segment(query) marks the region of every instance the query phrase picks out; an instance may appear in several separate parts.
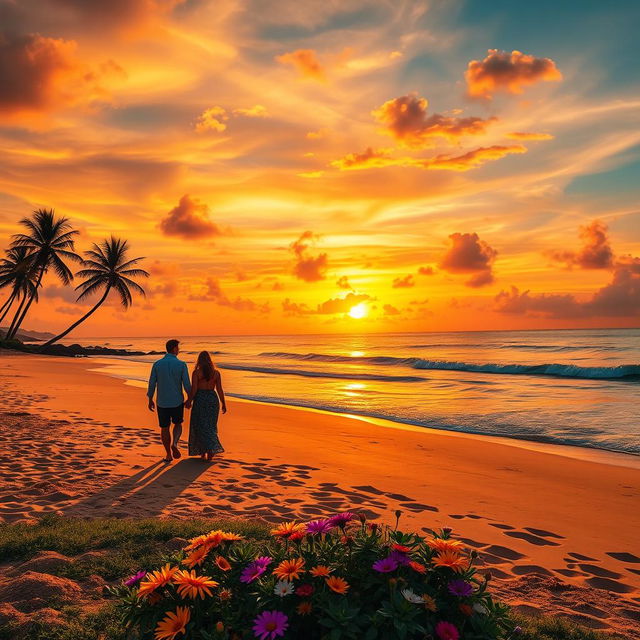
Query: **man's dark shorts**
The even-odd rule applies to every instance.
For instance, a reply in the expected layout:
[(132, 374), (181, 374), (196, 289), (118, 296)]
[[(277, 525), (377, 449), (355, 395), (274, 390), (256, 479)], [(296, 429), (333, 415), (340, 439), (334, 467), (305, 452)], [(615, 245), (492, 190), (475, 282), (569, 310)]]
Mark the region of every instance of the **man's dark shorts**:
[(169, 428), (172, 421), (174, 425), (182, 424), (184, 417), (184, 403), (176, 407), (166, 408), (158, 406), (157, 409), (158, 419), (160, 428)]

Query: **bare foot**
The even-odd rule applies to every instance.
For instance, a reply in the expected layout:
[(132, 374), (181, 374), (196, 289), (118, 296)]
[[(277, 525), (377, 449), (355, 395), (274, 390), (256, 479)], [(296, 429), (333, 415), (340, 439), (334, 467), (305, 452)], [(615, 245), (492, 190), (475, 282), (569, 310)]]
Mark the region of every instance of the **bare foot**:
[(176, 445), (172, 445), (171, 450), (174, 458), (177, 459), (181, 458), (181, 454), (177, 446)]
[(212, 453), (207, 453), (207, 457), (206, 458), (208, 462), (211, 462), (213, 460), (214, 454)]
[(164, 457), (166, 458), (163, 458), (162, 462), (167, 463), (167, 464), (172, 462), (172, 458), (168, 457)]

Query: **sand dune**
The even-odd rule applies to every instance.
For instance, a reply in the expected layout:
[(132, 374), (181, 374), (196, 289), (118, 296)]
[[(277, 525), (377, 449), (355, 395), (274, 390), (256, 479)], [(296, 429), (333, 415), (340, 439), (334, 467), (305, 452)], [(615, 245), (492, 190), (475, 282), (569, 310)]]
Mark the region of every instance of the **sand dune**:
[(570, 457), (571, 448), (514, 446), (495, 439), (461, 436), (297, 409), (231, 401), (229, 413), (220, 420), (220, 432), (226, 453), (210, 465), (186, 457), (164, 466), (154, 415), (147, 411), (144, 391), (94, 371), (95, 361), (0, 354), (0, 393), (2, 397), (0, 444), (0, 518), (6, 521), (25, 520), (51, 511), (71, 516), (154, 516), (187, 518), (195, 515), (259, 517), (271, 522), (318, 517), (345, 509), (358, 510), (382, 522), (393, 522), (395, 509), (402, 510), (401, 527), (421, 532), (450, 525), (469, 546), (478, 550), (483, 571), (492, 571), (496, 590), (521, 610), (560, 613), (595, 628), (616, 630), (633, 639), (640, 635), (640, 550), (638, 546), (640, 475), (637, 457), (591, 453), (589, 461)]

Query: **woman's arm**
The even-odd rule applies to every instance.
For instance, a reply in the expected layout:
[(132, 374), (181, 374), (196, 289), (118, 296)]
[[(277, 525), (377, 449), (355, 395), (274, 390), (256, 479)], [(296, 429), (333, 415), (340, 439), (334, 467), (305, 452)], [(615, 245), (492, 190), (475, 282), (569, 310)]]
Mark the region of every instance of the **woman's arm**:
[(221, 381), (221, 377), (220, 373), (216, 369), (216, 382), (215, 387), (221, 403), (222, 413), (225, 414), (227, 410), (226, 403)]
[(192, 374), (191, 381), (191, 388), (186, 401), (185, 406), (187, 409), (191, 409), (192, 402), (198, 387), (198, 378), (195, 369)]

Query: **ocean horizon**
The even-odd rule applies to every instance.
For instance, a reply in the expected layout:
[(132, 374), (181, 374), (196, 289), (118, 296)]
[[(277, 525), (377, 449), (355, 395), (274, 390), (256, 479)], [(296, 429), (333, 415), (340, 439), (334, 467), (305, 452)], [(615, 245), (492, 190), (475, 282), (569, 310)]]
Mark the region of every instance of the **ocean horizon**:
[[(201, 349), (209, 350), (222, 373), (226, 393), (229, 397), (364, 416), (435, 429), (590, 448), (640, 455), (640, 427), (637, 408), (640, 404), (640, 329), (564, 329), (560, 330), (403, 333), (349, 335), (329, 334), (232, 336), (183, 336), (180, 355), (191, 367)], [(94, 357), (104, 373), (140, 383), (147, 380), (150, 365), (158, 356)], [(163, 351), (164, 339), (157, 337), (67, 339), (67, 343), (97, 344), (142, 351)]]

